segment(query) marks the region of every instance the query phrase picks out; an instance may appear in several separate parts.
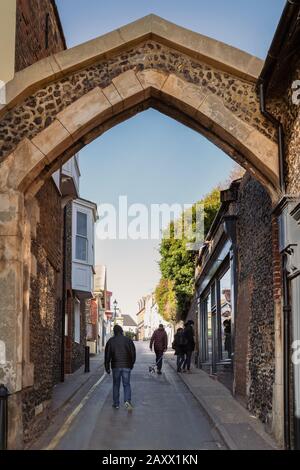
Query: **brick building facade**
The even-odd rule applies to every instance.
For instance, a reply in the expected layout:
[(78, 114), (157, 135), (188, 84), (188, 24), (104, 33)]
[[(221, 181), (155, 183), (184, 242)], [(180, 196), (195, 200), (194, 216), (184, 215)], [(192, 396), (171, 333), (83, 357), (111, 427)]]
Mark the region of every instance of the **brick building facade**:
[(15, 72), (19, 71), (36, 62), (52, 54), (60, 51), (66, 49), (66, 45), (64, 36), (56, 5), (54, 0), (17, 0), (16, 19), (16, 38), (15, 61)]

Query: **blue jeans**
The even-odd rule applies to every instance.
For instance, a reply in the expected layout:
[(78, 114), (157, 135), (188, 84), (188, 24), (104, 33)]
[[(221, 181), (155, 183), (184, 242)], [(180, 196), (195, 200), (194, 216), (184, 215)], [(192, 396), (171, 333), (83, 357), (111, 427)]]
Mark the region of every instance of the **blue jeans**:
[(124, 402), (129, 401), (130, 403), (131, 399), (131, 392), (130, 379), (131, 369), (127, 368), (114, 368), (112, 369), (113, 381), (113, 403), (115, 406), (119, 406), (120, 402), (120, 391), (121, 377), (122, 379), (123, 386), (124, 392)]
[(183, 366), (184, 371), (187, 367), (187, 370), (190, 370), (192, 355), (193, 351), (187, 351), (186, 354), (185, 360)]
[(178, 354), (177, 357), (177, 371), (181, 371), (181, 369), (185, 361), (185, 357), (184, 354)]
[(156, 356), (156, 360), (157, 370), (160, 371), (161, 371), (163, 362), (163, 353), (164, 355), (163, 351), (158, 351), (156, 350), (155, 352)]

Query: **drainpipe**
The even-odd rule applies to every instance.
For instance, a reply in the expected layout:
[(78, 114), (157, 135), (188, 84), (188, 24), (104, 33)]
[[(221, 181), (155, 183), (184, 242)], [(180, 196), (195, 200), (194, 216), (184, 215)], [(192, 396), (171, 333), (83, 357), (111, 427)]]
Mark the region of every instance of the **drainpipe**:
[(62, 314), (61, 333), (61, 369), (60, 374), (61, 378), (61, 382), (64, 382), (65, 376), (65, 365), (64, 367), (65, 359), (65, 315), (67, 306), (66, 285), (66, 268), (67, 252), (66, 254), (67, 246), (66, 228), (67, 216), (67, 209), (66, 204), (63, 209), (63, 255), (62, 278), (62, 306), (61, 310)]
[(286, 258), (286, 254), (282, 254), (282, 263), (283, 285), (283, 315), (284, 323), (283, 327), (284, 331), (284, 396), (284, 432), (285, 446), (287, 449), (291, 449), (290, 434), (291, 429), (290, 410), (291, 401), (290, 396), (290, 319), (291, 311), (289, 286), (289, 282), (287, 274), (286, 265), (287, 260)]
[(279, 167), (279, 176), (280, 188), (284, 194), (286, 190), (285, 178), (284, 165), (284, 132), (283, 127), (280, 121), (274, 117), (271, 113), (267, 111), (266, 107), (265, 98), (265, 84), (263, 80), (259, 85), (260, 109), (261, 113), (277, 128), (278, 132), (278, 145)]

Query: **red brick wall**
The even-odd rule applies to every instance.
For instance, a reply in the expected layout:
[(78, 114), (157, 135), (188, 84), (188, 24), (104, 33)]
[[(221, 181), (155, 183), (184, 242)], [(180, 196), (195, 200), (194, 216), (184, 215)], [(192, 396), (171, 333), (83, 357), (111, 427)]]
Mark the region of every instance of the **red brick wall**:
[(51, 0), (17, 0), (16, 23), (16, 40), (15, 63), (15, 72), (19, 71), (32, 64), (52, 54), (60, 51), (66, 48), (65, 41), (59, 18), (56, 9), (55, 1)]
[(281, 258), (279, 250), (279, 230), (277, 217), (273, 216), (272, 221), (272, 230), (273, 252), (273, 285), (274, 301), (276, 302), (281, 301), (282, 289), (282, 281), (281, 262)]

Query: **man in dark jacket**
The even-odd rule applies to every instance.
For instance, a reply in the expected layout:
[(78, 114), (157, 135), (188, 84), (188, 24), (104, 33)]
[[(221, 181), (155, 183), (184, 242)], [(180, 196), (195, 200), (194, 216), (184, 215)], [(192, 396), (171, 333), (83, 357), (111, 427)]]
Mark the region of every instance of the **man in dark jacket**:
[(185, 335), (187, 341), (185, 361), (183, 365), (183, 372), (187, 371), (190, 372), (190, 370), (192, 354), (195, 348), (194, 331), (193, 327), (194, 323), (193, 320), (189, 320), (185, 325), (184, 332), (184, 337)]
[(133, 341), (129, 338), (123, 335), (123, 330), (120, 325), (115, 325), (113, 330), (115, 335), (107, 342), (105, 349), (105, 368), (107, 373), (110, 374), (110, 366), (112, 370), (113, 380), (113, 407), (117, 409), (119, 408), (120, 400), (120, 384), (122, 380), (124, 391), (124, 398), (125, 406), (128, 410), (132, 410), (131, 397), (130, 375), (136, 359), (136, 350)]
[(178, 328), (176, 333), (174, 337), (174, 340), (172, 344), (172, 348), (175, 350), (175, 354), (177, 357), (177, 372), (181, 372), (182, 365), (184, 364), (187, 345), (187, 340), (184, 334), (184, 332), (183, 328)]
[(168, 339), (167, 334), (162, 324), (160, 324), (158, 329), (155, 330), (151, 338), (150, 342), (150, 346), (151, 352), (154, 344), (154, 350), (156, 355), (157, 373), (161, 374), (162, 365), (163, 357), (164, 352), (167, 350), (168, 344)]

